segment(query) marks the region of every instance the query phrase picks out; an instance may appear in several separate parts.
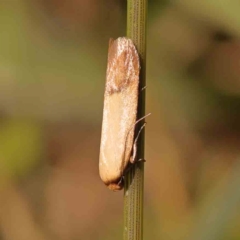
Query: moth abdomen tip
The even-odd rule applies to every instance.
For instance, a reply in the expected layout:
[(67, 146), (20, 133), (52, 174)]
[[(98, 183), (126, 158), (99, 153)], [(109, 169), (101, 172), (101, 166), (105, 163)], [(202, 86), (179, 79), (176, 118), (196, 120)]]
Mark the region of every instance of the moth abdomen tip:
[(123, 183), (117, 184), (119, 183), (112, 183), (106, 186), (108, 187), (108, 188), (113, 191), (117, 191), (122, 190), (123, 186)]

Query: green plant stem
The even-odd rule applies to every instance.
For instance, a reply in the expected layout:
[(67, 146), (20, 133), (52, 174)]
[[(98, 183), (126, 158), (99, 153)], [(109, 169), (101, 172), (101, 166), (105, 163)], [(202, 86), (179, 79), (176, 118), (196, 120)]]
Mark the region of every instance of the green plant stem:
[[(144, 161), (138, 161), (126, 174), (124, 180), (124, 240), (143, 240), (143, 204), (144, 182)], [(138, 110), (137, 119), (139, 119), (145, 115), (145, 90), (140, 91), (146, 86), (146, 81), (145, 77), (146, 73), (146, 28), (147, 6), (147, 0), (128, 0), (127, 5), (127, 37), (132, 39), (136, 47), (139, 54), (141, 67), (140, 74)], [(137, 151), (136, 160), (144, 159), (144, 128), (138, 140), (137, 147)], [(141, 126), (140, 122), (136, 127), (136, 132), (138, 132)]]

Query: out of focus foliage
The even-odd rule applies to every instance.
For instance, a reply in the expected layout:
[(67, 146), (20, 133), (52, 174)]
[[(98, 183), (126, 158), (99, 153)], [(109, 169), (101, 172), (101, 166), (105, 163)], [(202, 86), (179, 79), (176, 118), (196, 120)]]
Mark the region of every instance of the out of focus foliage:
[(41, 137), (41, 130), (39, 124), (30, 121), (15, 119), (4, 119), (1, 121), (0, 138), (0, 151), (1, 155), (0, 168), (0, 173), (1, 177), (13, 177), (13, 175), (24, 175), (28, 173), (29, 169), (33, 168), (36, 163), (39, 159), (39, 152), (43, 150), (43, 145)]

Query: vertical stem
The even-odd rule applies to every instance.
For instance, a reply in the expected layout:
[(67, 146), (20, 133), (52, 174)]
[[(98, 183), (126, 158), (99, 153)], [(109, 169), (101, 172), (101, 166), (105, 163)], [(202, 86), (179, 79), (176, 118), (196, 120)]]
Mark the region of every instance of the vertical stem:
[[(141, 161), (136, 163), (126, 175), (124, 179), (124, 240), (143, 240), (143, 203), (144, 181), (144, 163), (145, 162)], [(146, 86), (146, 81), (145, 77), (146, 73), (146, 28), (147, 6), (147, 0), (128, 0), (127, 7), (127, 37), (132, 39), (136, 47), (139, 54), (141, 68), (140, 73), (139, 96), (137, 120), (145, 115), (145, 90), (142, 91), (141, 89)], [(137, 142), (137, 153), (136, 160), (140, 159), (144, 159), (144, 128)], [(136, 128), (136, 132), (138, 132), (142, 124), (138, 124)]]

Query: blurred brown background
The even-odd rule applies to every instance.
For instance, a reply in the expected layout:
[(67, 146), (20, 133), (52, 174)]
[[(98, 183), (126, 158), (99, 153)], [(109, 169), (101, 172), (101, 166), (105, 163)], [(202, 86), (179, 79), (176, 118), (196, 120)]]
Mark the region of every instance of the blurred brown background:
[[(126, 18), (126, 1), (120, 0), (7, 0), (1, 0), (0, 5), (0, 186), (0, 240), (30, 240), (122, 239), (123, 203), (123, 192), (114, 193), (108, 190), (100, 180), (98, 173), (98, 161), (108, 41), (110, 37), (117, 37), (125, 35)], [(233, 240), (240, 239), (240, 216), (237, 210), (240, 205), (239, 189), (240, 181), (239, 158), (240, 146), (240, 2), (223, 0), (206, 0), (158, 1), (150, 0), (148, 13), (147, 94), (147, 111), (153, 114), (147, 119), (146, 136), (145, 192), (145, 239), (162, 239), (166, 240), (191, 239), (228, 239)]]

